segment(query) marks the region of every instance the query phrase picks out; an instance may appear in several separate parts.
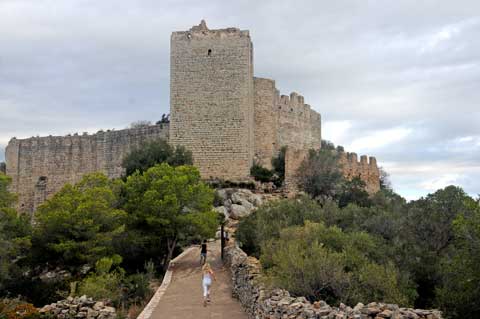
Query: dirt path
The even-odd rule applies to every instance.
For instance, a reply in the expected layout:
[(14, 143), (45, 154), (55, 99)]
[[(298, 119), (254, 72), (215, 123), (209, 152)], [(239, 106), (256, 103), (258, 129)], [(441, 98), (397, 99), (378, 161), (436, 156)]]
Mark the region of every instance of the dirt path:
[(248, 319), (239, 302), (231, 297), (231, 282), (230, 273), (227, 268), (223, 268), (223, 264), (220, 257), (220, 245), (218, 241), (209, 244), (208, 260), (214, 269), (217, 279), (216, 283), (214, 280), (211, 290), (211, 301), (206, 308), (203, 305), (203, 300), (201, 282), (201, 269), (199, 264), (200, 248), (191, 250), (177, 262), (173, 268), (173, 275), (169, 286), (152, 313), (152, 319)]

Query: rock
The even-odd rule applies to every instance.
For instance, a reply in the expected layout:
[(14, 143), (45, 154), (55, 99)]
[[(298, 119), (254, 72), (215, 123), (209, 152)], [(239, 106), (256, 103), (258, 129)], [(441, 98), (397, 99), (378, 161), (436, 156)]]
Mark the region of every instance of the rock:
[(82, 266), (81, 265), (79, 272), (81, 273), (79, 274), (85, 275), (93, 268), (90, 265), (86, 264)]
[(227, 190), (225, 189), (220, 189), (216, 190), (216, 195), (223, 201), (227, 200), (228, 198)]
[(84, 303), (88, 301), (88, 299), (86, 295), (82, 295), (78, 300), (79, 303)]
[(104, 308), (105, 306), (106, 305), (102, 302), (96, 302), (93, 307), (93, 309), (98, 311)]
[(252, 194), (251, 198), (250, 196), (250, 201), (254, 206), (258, 207), (262, 205), (263, 201), (261, 196), (257, 194)]
[(231, 199), (232, 203), (241, 205), (243, 201), (248, 201), (243, 194), (239, 192), (236, 192), (232, 194)]
[(383, 310), (381, 313), (377, 314), (377, 317), (384, 318), (391, 318), (393, 313), (391, 310), (385, 309), (387, 310)]
[(95, 310), (89, 309), (87, 312), (87, 318), (89, 319), (98, 317), (99, 313), (99, 312)]
[(227, 199), (229, 200), (225, 200), (223, 203), (223, 207), (224, 205), (227, 209), (231, 208), (232, 203), (231, 199)]
[(51, 306), (51, 305), (47, 305), (43, 307), (38, 311), (41, 313), (51, 312), (52, 311), (54, 307)]
[(100, 309), (100, 313), (115, 313), (115, 308), (113, 307), (106, 306), (108, 307), (104, 307), (101, 311)]
[(228, 209), (224, 206), (218, 206), (220, 207), (215, 207), (214, 209), (217, 213), (222, 214), (222, 215), (226, 217), (224, 218), (229, 218), (229, 214)]
[(248, 216), (251, 212), (247, 210), (244, 206), (236, 204), (232, 204), (230, 215), (230, 218), (235, 219), (239, 219)]
[(357, 305), (352, 309), (355, 311), (361, 311), (361, 310), (364, 306), (364, 304), (362, 303), (357, 303)]

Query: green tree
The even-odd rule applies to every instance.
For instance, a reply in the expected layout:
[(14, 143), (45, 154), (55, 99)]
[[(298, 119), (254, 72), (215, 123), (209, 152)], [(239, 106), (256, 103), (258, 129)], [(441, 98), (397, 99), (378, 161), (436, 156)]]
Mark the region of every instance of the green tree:
[(385, 171), (386, 170), (382, 167), (379, 168), (380, 176), (380, 189), (383, 190), (392, 190), (392, 187), (389, 174)]
[(119, 200), (111, 188), (112, 182), (104, 175), (100, 173), (93, 173), (83, 177), (81, 181), (74, 185), (67, 184), (57, 193), (38, 208), (35, 218), (34, 238), (36, 257), (41, 260), (72, 266), (88, 263), (93, 264), (101, 258), (110, 256), (114, 253), (113, 244), (118, 236), (123, 233), (126, 213), (116, 208)]
[(366, 184), (359, 177), (355, 177), (351, 180), (348, 180), (343, 183), (340, 190), (340, 194), (338, 196), (339, 207), (344, 207), (350, 204), (356, 204), (363, 207), (367, 207), (371, 206), (371, 201), (368, 193), (365, 188)]
[(193, 161), (192, 153), (184, 148), (183, 146), (172, 146), (162, 139), (157, 139), (159, 140), (150, 141), (131, 151), (123, 160), (123, 166), (126, 170), (126, 175), (129, 176), (133, 174), (136, 170), (143, 172), (159, 163), (167, 163), (172, 166), (191, 165)]
[(11, 179), (0, 172), (0, 292), (8, 292), (8, 286), (13, 282), (15, 282), (16, 278), (21, 276), (22, 268), (19, 263), (28, 253), (31, 243), (30, 237), (31, 235), (31, 229), (29, 221), (25, 216), (18, 215), (12, 207), (17, 197), (8, 191), (8, 187), (11, 183)]
[(480, 296), (480, 206), (478, 201), (468, 200), (466, 204), (474, 212), (470, 215), (461, 214), (455, 218), (453, 224), (454, 238), (454, 242), (448, 254), (443, 257), (441, 265), (442, 282), (437, 291), (437, 303), (446, 313), (451, 318), (480, 318), (480, 308), (478, 304)]
[(148, 237), (144, 240), (157, 247), (166, 247), (166, 253), (163, 257), (163, 265), (165, 270), (178, 244), (185, 244), (192, 240), (213, 236), (218, 225), (217, 213), (213, 211), (214, 192), (205, 184), (201, 180), (199, 172), (194, 166), (183, 166), (173, 167), (164, 163), (151, 168), (142, 174), (137, 172), (127, 178), (126, 191), (127, 197), (125, 207), (130, 215), (129, 229), (142, 231)]
[(15, 203), (16, 199), (16, 195), (10, 192), (9, 192), (8, 188), (11, 183), (11, 178), (0, 172), (0, 209), (10, 209), (13, 204)]
[(419, 297), (415, 306), (424, 308), (435, 306), (435, 290), (441, 282), (442, 278), (440, 268), (441, 260), (447, 253), (454, 238), (452, 223), (459, 215), (472, 216), (472, 207), (466, 203), (473, 201), (461, 188), (454, 186), (449, 186), (410, 203), (407, 207), (407, 211), (400, 232), (400, 238), (403, 247), (399, 252), (400, 256), (399, 261), (400, 268), (409, 270), (418, 286)]
[(310, 195), (314, 198), (336, 198), (340, 191), (340, 187), (343, 181), (343, 176), (340, 170), (341, 168), (336, 153), (335, 153), (328, 149), (322, 149), (318, 150), (310, 150), (308, 156), (300, 166), (298, 172), (300, 188)]

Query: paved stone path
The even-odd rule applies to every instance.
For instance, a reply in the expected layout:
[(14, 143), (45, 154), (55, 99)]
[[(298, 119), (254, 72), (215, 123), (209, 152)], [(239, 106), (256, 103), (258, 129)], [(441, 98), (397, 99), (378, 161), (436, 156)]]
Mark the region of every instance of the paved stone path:
[(208, 261), (211, 264), (217, 278), (213, 283), (211, 289), (211, 301), (205, 308), (203, 305), (203, 291), (201, 285), (200, 248), (191, 250), (176, 263), (173, 268), (173, 274), (171, 282), (152, 314), (151, 319), (228, 319), (248, 319), (239, 302), (231, 297), (231, 281), (229, 269), (224, 268), (220, 256), (220, 244), (218, 241), (213, 243), (208, 243)]

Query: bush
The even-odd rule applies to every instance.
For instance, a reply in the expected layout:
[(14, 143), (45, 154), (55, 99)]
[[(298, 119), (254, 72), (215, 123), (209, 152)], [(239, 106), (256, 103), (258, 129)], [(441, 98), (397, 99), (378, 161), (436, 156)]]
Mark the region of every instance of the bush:
[(351, 304), (373, 300), (393, 303), (408, 304), (407, 292), (402, 289), (407, 285), (399, 281), (401, 277), (396, 269), (390, 264), (377, 264), (371, 256), (375, 248), (374, 240), (365, 233), (346, 233), (335, 227), (327, 227), (320, 223), (312, 223), (308, 222), (303, 226), (288, 227), (282, 230), (278, 239), (265, 242), (262, 246), (262, 262), (271, 266), (268, 272), (277, 285), (288, 290), (294, 294), (304, 296), (311, 300), (325, 300), (330, 303), (344, 302)]
[(42, 317), (36, 308), (31, 304), (25, 302), (18, 299), (4, 299), (0, 301), (0, 319), (38, 319), (42, 318)]
[(321, 149), (319, 150), (310, 150), (307, 158), (303, 161), (298, 170), (299, 184), (300, 188), (314, 198), (336, 198), (340, 192), (340, 188), (344, 180), (340, 165), (336, 154), (328, 149)]
[(271, 181), (273, 176), (273, 172), (267, 169), (256, 163), (251, 167), (250, 172), (251, 176), (256, 180), (264, 183), (269, 182)]
[(286, 199), (272, 202), (267, 202), (249, 216), (240, 221), (238, 229), (236, 233), (236, 237), (242, 247), (254, 255), (259, 257), (261, 243), (272, 238), (278, 238), (282, 229), (289, 226), (299, 225), (303, 225), (305, 220), (320, 221), (322, 208), (313, 200), (306, 196), (301, 196), (294, 200), (290, 200)]
[(287, 146), (282, 146), (277, 156), (272, 158), (271, 165), (272, 163), (273, 173), (278, 177), (273, 181), (277, 187), (279, 187), (283, 184), (285, 176), (285, 155), (287, 150)]
[[(108, 299), (117, 305), (122, 301), (123, 293), (121, 284), (124, 278), (124, 270), (117, 266), (121, 263), (121, 256), (115, 256), (111, 258), (103, 258), (97, 261), (96, 265), (95, 272), (84, 279), (80, 284), (78, 290), (78, 295), (86, 295), (96, 300), (104, 300)], [(116, 267), (113, 270), (112, 267)]]
[(126, 176), (130, 176), (137, 171), (141, 173), (158, 164), (163, 163), (167, 163), (172, 166), (191, 165), (193, 164), (193, 160), (192, 153), (184, 148), (183, 146), (171, 146), (167, 141), (160, 139), (151, 141), (145, 143), (136, 149), (132, 150), (123, 160), (123, 166), (126, 170)]

